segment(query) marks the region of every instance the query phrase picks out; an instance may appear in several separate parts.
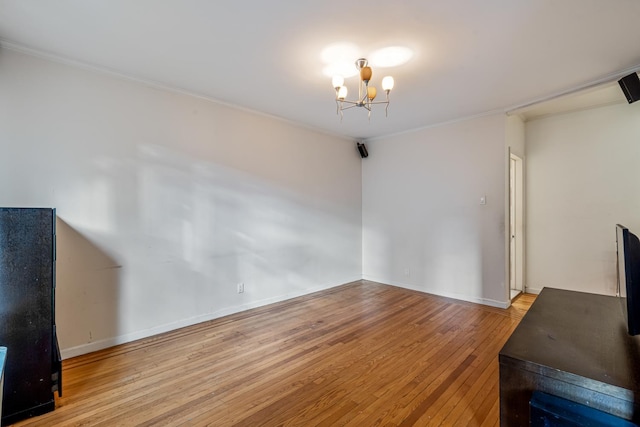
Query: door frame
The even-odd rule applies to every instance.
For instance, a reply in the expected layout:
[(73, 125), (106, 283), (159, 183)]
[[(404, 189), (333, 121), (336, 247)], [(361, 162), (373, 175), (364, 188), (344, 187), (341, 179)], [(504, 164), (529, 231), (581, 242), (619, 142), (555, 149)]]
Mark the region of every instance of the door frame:
[[(506, 279), (508, 298), (510, 302), (511, 279), (514, 279), (516, 289), (524, 293), (526, 289), (524, 285), (525, 258), (524, 253), (525, 246), (524, 219), (524, 194), (525, 190), (524, 185), (524, 159), (516, 155), (509, 150), (508, 198), (507, 208), (508, 212), (507, 231), (507, 262), (508, 266)], [(513, 185), (516, 187), (512, 189), (512, 167), (515, 167)], [(511, 203), (514, 202), (514, 217), (512, 218), (511, 211)], [(512, 249), (511, 240), (514, 240), (513, 248), (516, 254), (512, 254)], [(512, 229), (515, 233), (512, 239)], [(515, 200), (511, 200), (513, 196)], [(512, 221), (516, 222), (512, 225)]]

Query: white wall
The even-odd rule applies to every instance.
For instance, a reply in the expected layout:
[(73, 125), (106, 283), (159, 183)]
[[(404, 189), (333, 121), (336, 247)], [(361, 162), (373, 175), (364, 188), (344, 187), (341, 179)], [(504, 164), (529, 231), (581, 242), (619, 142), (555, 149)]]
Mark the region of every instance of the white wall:
[[(361, 279), (361, 161), (351, 141), (311, 131), (277, 120), (90, 70), (73, 67), (4, 49), (0, 53), (0, 206), (56, 206), (58, 215), (57, 319), (60, 342), (65, 358), (241, 310), (355, 280)], [(236, 293), (237, 282), (245, 282), (245, 294)]]
[[(502, 115), (495, 115), (368, 141), (369, 157), (363, 161), (363, 275), (366, 279), (397, 285), (430, 293), (501, 306), (508, 306), (508, 299), (505, 290), (505, 158), (506, 118)], [(480, 198), (486, 195), (487, 205), (480, 205)]]
[(625, 103), (534, 120), (526, 123), (527, 164), (526, 175), (527, 209), (527, 261), (526, 282), (529, 287), (540, 289), (545, 286), (593, 293), (614, 295), (616, 279), (615, 254), (615, 223), (624, 224), (636, 233), (640, 233), (640, 103), (629, 105)]
[(521, 158), (525, 158), (525, 125), (522, 119), (517, 115), (511, 115), (506, 118), (506, 124), (505, 128), (506, 132), (506, 140), (507, 144), (510, 148), (511, 152)]

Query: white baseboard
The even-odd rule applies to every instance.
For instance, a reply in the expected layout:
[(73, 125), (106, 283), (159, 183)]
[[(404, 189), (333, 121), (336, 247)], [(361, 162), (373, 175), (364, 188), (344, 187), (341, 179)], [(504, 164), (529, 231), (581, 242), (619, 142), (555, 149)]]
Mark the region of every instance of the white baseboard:
[(445, 297), (489, 306), (506, 309), (510, 306), (510, 301), (501, 301), (485, 298), (471, 296), (463, 294), (453, 293), (421, 288), (410, 284), (380, 279), (365, 275), (362, 279), (399, 287)]
[(529, 287), (525, 287), (525, 293), (536, 294), (540, 294), (540, 293), (542, 289), (535, 288)]
[(151, 328), (96, 341), (68, 348), (61, 349), (62, 360), (74, 357), (145, 338), (211, 320), (262, 306), (287, 300), (361, 280), (361, 276), (353, 279), (330, 284), (321, 285), (285, 294), (219, 310)]

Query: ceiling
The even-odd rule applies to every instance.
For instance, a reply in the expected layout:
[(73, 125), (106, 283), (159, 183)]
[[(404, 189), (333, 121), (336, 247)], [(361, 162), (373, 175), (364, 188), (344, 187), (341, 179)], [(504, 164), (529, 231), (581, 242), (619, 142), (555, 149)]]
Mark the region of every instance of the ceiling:
[[(356, 138), (371, 138), (499, 111), (508, 111), (601, 82), (611, 81), (640, 68), (640, 0), (438, 0), (370, 1), (328, 0), (313, 2), (286, 0), (259, 1), (167, 0), (0, 0), (0, 47), (20, 49), (74, 61), (278, 117), (330, 133)], [(382, 75), (391, 74), (396, 79), (387, 118), (382, 107), (373, 111), (370, 122), (362, 108), (345, 111), (342, 123), (336, 112), (331, 78), (324, 75), (323, 50), (338, 43), (350, 43), (359, 56), (368, 57), (374, 50), (395, 45), (411, 48), (414, 56), (403, 65), (384, 69), (374, 68), (372, 81), (379, 86)], [(355, 77), (345, 81), (352, 94), (357, 91)]]

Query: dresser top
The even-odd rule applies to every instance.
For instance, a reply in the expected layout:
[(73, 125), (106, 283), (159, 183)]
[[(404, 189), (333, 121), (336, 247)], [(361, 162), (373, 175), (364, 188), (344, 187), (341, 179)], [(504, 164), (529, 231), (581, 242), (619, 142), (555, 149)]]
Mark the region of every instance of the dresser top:
[(594, 389), (628, 398), (640, 394), (640, 336), (633, 337), (628, 335), (620, 298), (549, 288), (544, 288), (499, 354), (500, 363), (517, 364), (520, 368), (536, 372), (587, 388)]

